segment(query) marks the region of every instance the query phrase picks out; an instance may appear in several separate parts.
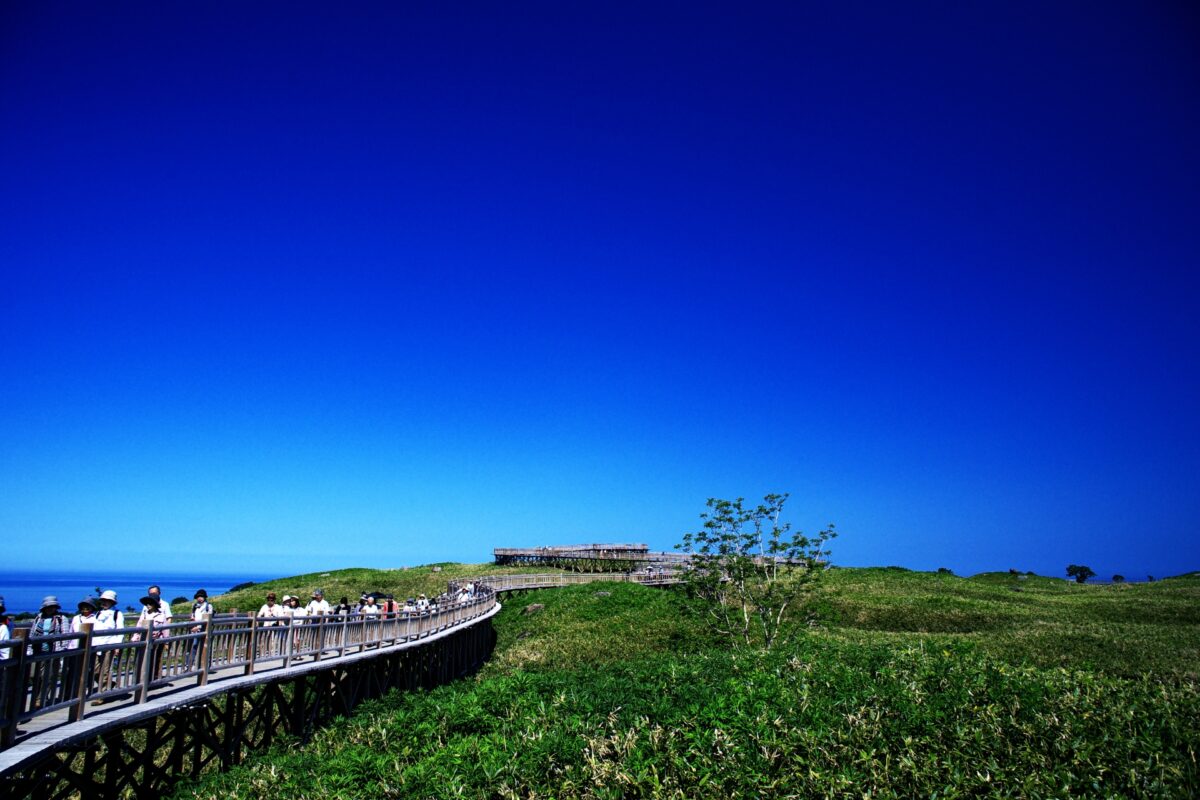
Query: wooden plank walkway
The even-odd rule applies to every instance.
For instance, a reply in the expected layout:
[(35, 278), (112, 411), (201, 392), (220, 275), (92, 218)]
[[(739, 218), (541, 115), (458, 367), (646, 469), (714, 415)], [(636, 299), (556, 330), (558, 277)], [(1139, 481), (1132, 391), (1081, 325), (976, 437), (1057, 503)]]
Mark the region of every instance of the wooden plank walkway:
[[(288, 668), (276, 656), (271, 662), (255, 666), (251, 675), (246, 673), (246, 664), (210, 668), (206, 685), (195, 685), (195, 678), (183, 678), (169, 685), (150, 690), (143, 702), (136, 702), (136, 698), (112, 702), (99, 706), (86, 705), (82, 719), (70, 721), (70, 710), (65, 708), (38, 715), (19, 725), (20, 735), (14, 744), (0, 753), (0, 775), (16, 771), (42, 757), (46, 752), (83, 742), (99, 734), (185, 707), (229, 691), (292, 678), (410, 648), (417, 648), (488, 620), (502, 609), (496, 597), (501, 592), (550, 588), (597, 582), (630, 582), (654, 586), (667, 585), (680, 582), (674, 575), (655, 573), (558, 573), (543, 575), (500, 575), (470, 579), (479, 589), (491, 598), (484, 608), (469, 618), (447, 620), (447, 624), (404, 641), (397, 641), (395, 630), (380, 642), (355, 642), (360, 652), (292, 659)], [(452, 592), (467, 580), (450, 584)]]
[(29, 733), (12, 747), (0, 752), (0, 775), (16, 770), (37, 759), (46, 751), (81, 742), (99, 734), (199, 702), (229, 691), (277, 681), (376, 657), (408, 648), (420, 647), (454, 634), (463, 628), (489, 619), (501, 610), (502, 606), (497, 602), (488, 611), (464, 624), (450, 627), (416, 640), (323, 659), (304, 661), (285, 669), (280, 665), (265, 668), (247, 676), (242, 668), (230, 668), (211, 674), (207, 686), (170, 686), (152, 691), (148, 700), (142, 703), (130, 701), (92, 708), (81, 721), (69, 722), (67, 710), (53, 711), (22, 726)]

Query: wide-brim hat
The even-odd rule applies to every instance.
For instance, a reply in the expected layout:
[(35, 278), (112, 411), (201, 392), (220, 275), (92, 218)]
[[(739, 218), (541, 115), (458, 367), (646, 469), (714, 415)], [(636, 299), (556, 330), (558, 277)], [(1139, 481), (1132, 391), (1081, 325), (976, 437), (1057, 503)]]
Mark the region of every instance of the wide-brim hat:
[(291, 595), (289, 595), (285, 594), (282, 598), (281, 602), (285, 603), (293, 599)]
[(158, 605), (161, 599), (151, 595), (147, 595), (140, 598), (139, 602), (143, 605), (147, 606)]
[(48, 607), (62, 607), (56, 596), (45, 596), (42, 601), (40, 609), (44, 609)]
[(207, 594), (206, 590), (202, 589), (198, 589), (194, 595), (194, 599), (201, 597), (207, 598)]
[(77, 608), (81, 609), (86, 606), (91, 608), (94, 611), (97, 607), (97, 602), (94, 597), (88, 596), (79, 601), (77, 605)]
[(101, 595), (100, 600), (109, 600), (116, 603), (118, 599), (118, 596), (116, 592), (112, 590), (105, 590)]
[(323, 591), (319, 589), (315, 589), (312, 593), (313, 598), (314, 597), (323, 597), (324, 595)]

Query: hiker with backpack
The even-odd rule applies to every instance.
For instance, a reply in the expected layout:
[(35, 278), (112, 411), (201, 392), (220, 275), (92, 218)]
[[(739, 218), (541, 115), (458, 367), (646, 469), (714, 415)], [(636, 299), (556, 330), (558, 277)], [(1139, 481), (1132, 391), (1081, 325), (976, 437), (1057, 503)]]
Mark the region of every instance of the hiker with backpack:
[[(125, 624), (124, 615), (117, 606), (118, 594), (112, 590), (105, 590), (98, 600), (99, 607), (93, 625), (93, 647), (123, 643)], [(116, 687), (119, 682), (118, 674), (114, 674), (114, 660), (118, 665), (117, 673), (122, 660), (127, 664), (131, 656), (127, 650), (119, 653), (115, 650), (103, 650), (96, 661), (97, 688), (100, 693)], [(96, 635), (103, 631), (111, 631), (115, 634)], [(104, 700), (95, 700), (92, 705), (100, 705)]]
[[(38, 661), (33, 667), (32, 695), (29, 709), (34, 710), (65, 700), (72, 682), (74, 659), (60, 657)], [(27, 648), (27, 654), (34, 655), (63, 652), (71, 649), (72, 642), (68, 640), (52, 642), (38, 642), (39, 639), (71, 633), (71, 622), (62, 612), (56, 596), (47, 596), (43, 599), (38, 616), (34, 618), (29, 634), (30, 644)]]

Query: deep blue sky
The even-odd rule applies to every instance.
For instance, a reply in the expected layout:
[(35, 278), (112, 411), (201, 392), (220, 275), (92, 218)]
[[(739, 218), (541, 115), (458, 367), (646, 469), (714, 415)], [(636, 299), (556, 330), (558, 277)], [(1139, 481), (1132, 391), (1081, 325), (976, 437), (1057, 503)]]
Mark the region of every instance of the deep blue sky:
[(1138, 578), (1200, 568), (1200, 375), (1197, 368), (1200, 224), (1200, 23), (1188, 4), (632, 4), (56, 4), (8, 2), (0, 14), (0, 533), (10, 567), (240, 570), (261, 577), (342, 566), (488, 559), (493, 546), (636, 539), (666, 549), (696, 526), (706, 498), (791, 491), (791, 521), (807, 531), (838, 523), (835, 563), (976, 571), (1014, 567), (1059, 575), (1069, 561)]

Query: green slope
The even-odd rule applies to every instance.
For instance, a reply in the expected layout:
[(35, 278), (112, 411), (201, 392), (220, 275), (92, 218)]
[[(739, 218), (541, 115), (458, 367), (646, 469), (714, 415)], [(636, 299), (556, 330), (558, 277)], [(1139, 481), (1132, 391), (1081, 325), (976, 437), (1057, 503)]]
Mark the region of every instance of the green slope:
[[(360, 707), (359, 714), (324, 729), (304, 748), (279, 747), (230, 772), (181, 787), (177, 796), (209, 798), (552, 797), (561, 798), (684, 797), (1193, 797), (1200, 793), (1200, 700), (1195, 663), (1173, 658), (1174, 642), (1160, 639), (1162, 630), (1195, 643), (1195, 581), (1123, 587), (1052, 585), (1024, 582), (1020, 593), (990, 576), (972, 579), (888, 570), (836, 570), (820, 606), (833, 620), (771, 654), (735, 650), (709, 637), (685, 614), (679, 593), (610, 583), (510, 596), (497, 620), (498, 653), (477, 677), (427, 692), (397, 693)], [(1099, 638), (1136, 625), (1154, 632), (1139, 640), (1145, 649), (1136, 666), (1101, 664), (1066, 633), (1096, 629)], [(1034, 624), (1057, 630), (1034, 660), (1020, 643)], [(536, 614), (521, 613), (532, 602), (546, 606)]]

